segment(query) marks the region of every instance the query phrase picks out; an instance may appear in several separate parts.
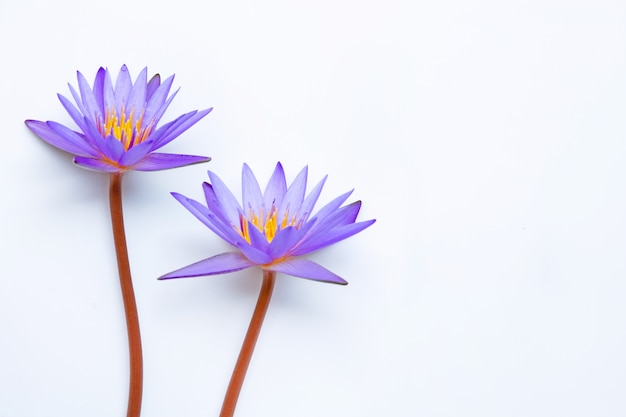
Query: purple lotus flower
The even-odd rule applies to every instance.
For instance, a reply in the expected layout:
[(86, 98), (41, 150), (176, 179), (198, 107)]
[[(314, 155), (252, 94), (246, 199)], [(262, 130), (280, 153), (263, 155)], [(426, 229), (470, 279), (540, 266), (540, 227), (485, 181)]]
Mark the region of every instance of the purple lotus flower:
[(158, 123), (177, 92), (168, 97), (174, 78), (173, 74), (162, 83), (157, 73), (147, 82), (147, 68), (143, 69), (133, 84), (125, 64), (121, 69), (114, 86), (109, 69), (99, 68), (92, 89), (81, 72), (77, 73), (79, 92), (69, 85), (76, 106), (65, 97), (59, 94), (60, 101), (81, 131), (76, 131), (53, 121), (44, 122), (33, 120), (26, 120), (26, 125), (39, 137), (53, 146), (75, 155), (74, 161), (77, 165), (90, 169), (103, 172), (122, 172), (130, 170), (151, 171), (173, 168), (195, 163), (209, 161), (209, 157), (160, 153), (153, 152), (177, 137), (209, 113), (212, 109), (189, 112), (162, 126), (157, 128)]
[(267, 271), (279, 272), (308, 279), (341, 284), (348, 284), (345, 280), (318, 264), (299, 257), (347, 238), (363, 230), (376, 221), (372, 220), (355, 223), (361, 205), (360, 201), (341, 207), (353, 191), (341, 195), (313, 214), (313, 209), (325, 182), (325, 176), (305, 198), (307, 167), (302, 170), (291, 185), (287, 187), (282, 165), (278, 163), (264, 192), (260, 188), (255, 176), (247, 165), (243, 164), (242, 181), (242, 206), (217, 175), (209, 171), (210, 183), (203, 183), (207, 206), (177, 193), (172, 193), (175, 198), (211, 230), (239, 250), (217, 255), (162, 276), (158, 279), (204, 276), (232, 272), (255, 266)]

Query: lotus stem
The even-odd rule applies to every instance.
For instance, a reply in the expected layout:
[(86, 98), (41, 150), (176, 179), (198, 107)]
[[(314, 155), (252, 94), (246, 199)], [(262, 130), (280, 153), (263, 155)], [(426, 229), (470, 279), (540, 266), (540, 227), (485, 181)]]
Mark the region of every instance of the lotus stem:
[(238, 399), (252, 355), (269, 305), (274, 286), (276, 273), (271, 271), (263, 271), (263, 281), (258, 300), (247, 332), (228, 387), (221, 410), (220, 417), (233, 417)]
[(141, 339), (136, 302), (133, 288), (127, 247), (124, 227), (122, 203), (122, 173), (112, 173), (110, 179), (110, 186), (109, 191), (111, 219), (122, 295), (127, 327), (129, 350), (130, 374), (127, 417), (139, 417), (141, 412), (143, 377), (143, 365)]

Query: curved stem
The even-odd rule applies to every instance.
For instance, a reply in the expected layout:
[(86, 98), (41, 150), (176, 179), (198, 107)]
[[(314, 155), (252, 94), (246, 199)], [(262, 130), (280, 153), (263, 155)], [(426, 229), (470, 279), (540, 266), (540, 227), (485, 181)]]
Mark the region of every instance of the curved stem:
[(255, 309), (230, 381), (224, 400), (221, 412), (219, 417), (233, 417), (236, 405), (243, 383), (255, 346), (266, 313), (269, 305), (274, 285), (276, 273), (271, 271), (263, 271), (263, 282)]
[(109, 193), (111, 219), (121, 288), (125, 313), (127, 328), (129, 347), (130, 373), (129, 395), (127, 413), (127, 417), (139, 417), (141, 410), (143, 377), (142, 350), (138, 316), (131, 276), (124, 226), (122, 204), (122, 173), (111, 173)]

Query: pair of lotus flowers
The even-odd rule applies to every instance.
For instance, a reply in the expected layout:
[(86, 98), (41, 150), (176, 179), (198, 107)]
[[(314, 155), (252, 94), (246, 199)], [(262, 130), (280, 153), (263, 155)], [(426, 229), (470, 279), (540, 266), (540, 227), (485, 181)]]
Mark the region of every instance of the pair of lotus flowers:
[[(282, 165), (278, 162), (263, 192), (248, 164), (243, 165), (241, 203), (217, 175), (209, 171), (210, 182), (203, 183), (206, 205), (177, 193), (171, 193), (179, 202), (206, 226), (232, 246), (233, 250), (213, 256), (164, 275), (159, 279), (205, 276), (232, 272), (252, 267), (263, 269), (263, 283), (257, 304), (228, 388), (220, 417), (233, 417), (237, 400), (271, 295), (275, 277), (278, 272), (298, 277), (331, 283), (346, 284), (345, 280), (322, 266), (302, 256), (352, 236), (373, 224), (375, 220), (355, 222), (361, 206), (360, 200), (344, 206), (352, 191), (344, 193), (315, 212), (314, 208), (326, 180), (326, 176), (307, 194), (307, 166), (302, 170), (288, 187)], [(74, 155), (74, 162), (81, 167), (111, 174), (110, 199), (111, 217), (128, 332), (130, 368), (129, 396), (127, 417), (139, 417), (141, 409), (143, 371), (139, 322), (132, 283), (122, 216), (121, 191), (122, 174), (129, 170), (148, 171), (168, 169), (208, 161), (208, 157), (156, 152), (162, 147), (176, 138), (208, 114), (212, 109), (188, 112), (169, 122), (159, 126), (161, 119), (177, 92), (170, 94), (174, 76), (162, 82), (158, 74), (147, 81), (147, 69), (143, 69), (133, 84), (126, 65), (122, 67), (114, 84), (108, 69), (100, 68), (91, 87), (82, 74), (78, 71), (78, 90), (69, 86), (75, 104), (60, 94), (60, 101), (79, 129), (74, 130), (54, 121), (27, 120), (26, 125), (38, 136), (49, 144)]]
[[(288, 187), (282, 165), (278, 163), (263, 192), (248, 165), (243, 164), (241, 204), (216, 174), (209, 171), (210, 182), (203, 183), (206, 205), (176, 193), (171, 193), (180, 203), (213, 232), (233, 246), (234, 250), (214, 256), (165, 275), (161, 279), (204, 276), (231, 272), (257, 266), (266, 271), (278, 272), (298, 277), (333, 283), (346, 284), (345, 280), (318, 264), (300, 257), (352, 236), (373, 224), (375, 220), (355, 222), (362, 202), (358, 201), (342, 206), (352, 192), (341, 195), (314, 213), (314, 208), (325, 182), (326, 176), (307, 194), (307, 167), (302, 170)], [(172, 121), (159, 126), (159, 122), (178, 91), (170, 95), (174, 75), (162, 82), (158, 74), (148, 80), (146, 67), (133, 82), (126, 66), (122, 66), (114, 84), (109, 69), (99, 68), (92, 87), (82, 74), (78, 72), (78, 90), (68, 85), (75, 104), (62, 95), (58, 95), (60, 101), (80, 130), (74, 130), (54, 121), (27, 120), (26, 125), (39, 137), (53, 146), (74, 155), (74, 162), (82, 167), (107, 173), (121, 173), (132, 170), (151, 171), (173, 168), (209, 161), (208, 157), (156, 152), (162, 147), (176, 138), (208, 114), (213, 108), (185, 113)]]

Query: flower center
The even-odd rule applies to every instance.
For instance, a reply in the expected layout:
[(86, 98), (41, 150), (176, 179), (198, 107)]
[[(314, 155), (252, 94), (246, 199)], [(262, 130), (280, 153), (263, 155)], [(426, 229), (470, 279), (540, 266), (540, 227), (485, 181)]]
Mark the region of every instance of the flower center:
[(243, 238), (249, 243), (251, 242), (250, 233), (250, 224), (260, 231), (266, 238), (268, 242), (272, 242), (279, 230), (283, 229), (289, 226), (293, 226), (297, 228), (301, 228), (301, 222), (297, 222), (297, 217), (295, 214), (290, 218), (288, 209), (285, 213), (282, 219), (278, 219), (278, 211), (273, 205), (272, 209), (265, 215), (263, 206), (259, 214), (255, 213), (252, 209), (249, 210), (247, 218), (242, 212), (240, 215), (240, 227), (238, 231)]
[(98, 130), (105, 138), (112, 135), (123, 144), (126, 151), (135, 145), (141, 143), (147, 139), (153, 129), (153, 121), (142, 127), (145, 108), (137, 118), (135, 118), (135, 108), (133, 107), (128, 114), (123, 105), (118, 115), (114, 107), (107, 109), (104, 122), (99, 121), (98, 126)]

